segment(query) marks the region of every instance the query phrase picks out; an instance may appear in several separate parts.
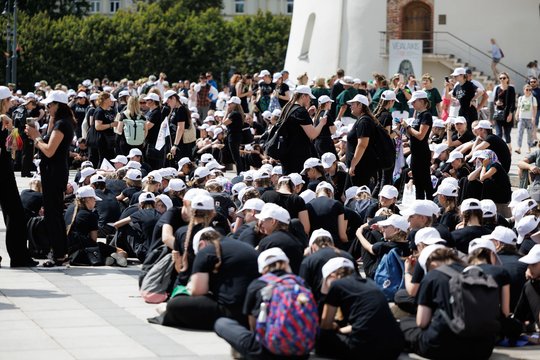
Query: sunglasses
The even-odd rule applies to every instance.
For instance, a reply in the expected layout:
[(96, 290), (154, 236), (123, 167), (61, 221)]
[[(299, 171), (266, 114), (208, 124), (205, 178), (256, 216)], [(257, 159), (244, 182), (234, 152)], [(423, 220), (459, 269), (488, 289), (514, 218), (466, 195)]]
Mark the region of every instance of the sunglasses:
[(527, 88), (529, 89), (525, 89), (525, 91), (531, 91), (533, 89)]
[(505, 80), (508, 78), (506, 77), (500, 77), (499, 80)]

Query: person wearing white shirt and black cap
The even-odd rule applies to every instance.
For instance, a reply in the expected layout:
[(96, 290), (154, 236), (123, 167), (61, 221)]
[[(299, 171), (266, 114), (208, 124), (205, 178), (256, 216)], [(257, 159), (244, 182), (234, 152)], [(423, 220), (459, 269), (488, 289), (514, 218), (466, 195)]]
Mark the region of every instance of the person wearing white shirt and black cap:
[[(316, 350), (317, 354), (334, 358), (353, 359), (361, 356), (372, 359), (396, 359), (402, 351), (404, 344), (403, 336), (382, 292), (371, 279), (362, 279), (355, 270), (353, 262), (346, 258), (336, 257), (329, 260), (322, 268), (322, 281), (321, 292), (326, 295), (321, 320), (321, 329)], [(339, 307), (344, 321), (337, 323), (335, 319)]]

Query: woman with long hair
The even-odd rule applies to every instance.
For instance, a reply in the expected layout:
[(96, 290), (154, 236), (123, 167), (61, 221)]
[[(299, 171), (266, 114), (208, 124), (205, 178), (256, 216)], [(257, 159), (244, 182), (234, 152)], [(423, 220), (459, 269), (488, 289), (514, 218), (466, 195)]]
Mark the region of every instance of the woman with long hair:
[(184, 157), (192, 157), (196, 139), (195, 125), (192, 120), (191, 113), (187, 107), (182, 102), (178, 94), (172, 90), (166, 91), (164, 96), (166, 103), (171, 109), (169, 116), (169, 127), (176, 130), (171, 133), (172, 143), (171, 153), (176, 159), (180, 159)]
[(29, 137), (33, 140), (41, 158), (40, 168), (43, 190), (44, 219), (52, 249), (50, 259), (42, 265), (50, 267), (61, 264), (66, 260), (67, 248), (67, 242), (66, 229), (63, 214), (64, 207), (63, 199), (69, 176), (68, 158), (72, 139), (74, 134), (75, 121), (73, 113), (69, 107), (67, 94), (61, 91), (53, 91), (43, 102), (47, 106), (50, 117), (47, 135), (42, 138), (37, 128), (27, 125), (26, 130)]
[[(123, 154), (127, 154), (134, 147), (142, 149), (142, 145), (138, 146), (132, 146), (127, 143), (124, 131), (124, 119), (133, 120), (137, 124), (144, 124), (145, 120), (140, 108), (140, 103), (138, 97), (134, 96), (135, 97), (129, 97), (127, 103), (125, 110), (118, 115), (121, 115), (117, 117), (117, 122), (116, 131), (118, 142), (118, 146)], [(140, 140), (143, 140), (146, 136), (146, 130), (143, 125), (144, 133), (144, 138)]]
[(27, 247), (25, 215), (24, 209), (22, 204), (13, 170), (13, 160), (11, 156), (11, 152), (6, 150), (6, 140), (10, 133), (14, 128), (12, 119), (6, 115), (10, 108), (11, 91), (6, 86), (0, 86), (0, 119), (2, 123), (2, 127), (0, 133), (0, 167), (3, 169), (0, 172), (0, 181), (2, 185), (0, 192), (0, 205), (6, 228), (6, 247), (11, 260), (10, 267), (36, 266), (37, 264), (30, 256)]
[(518, 148), (514, 151), (520, 155), (523, 136), (523, 132), (527, 129), (527, 137), (528, 153), (530, 153), (535, 140), (534, 133), (534, 122), (538, 109), (538, 104), (536, 99), (532, 92), (532, 88), (530, 84), (526, 84), (523, 88), (524, 92), (523, 96), (519, 97), (516, 115), (518, 119)]
[(252, 74), (245, 74), (237, 81), (234, 87), (235, 93), (232, 95), (239, 97), (241, 101), (241, 106), (245, 114), (249, 113), (249, 104), (248, 99), (250, 99), (253, 95), (252, 78)]
[(115, 155), (115, 135), (113, 130), (117, 125), (117, 121), (115, 121), (115, 111), (113, 108), (113, 98), (111, 94), (107, 92), (102, 92), (96, 101), (97, 107), (93, 115), (95, 129), (101, 134), (101, 140), (97, 150), (98, 150), (98, 164), (94, 163), (94, 166), (98, 166), (102, 163), (103, 159), (112, 159)]
[(318, 105), (317, 110), (314, 117), (314, 123), (315, 127), (317, 127), (322, 117), (327, 117), (327, 122), (321, 131), (319, 135), (314, 141), (314, 145), (318, 155), (320, 158), (324, 153), (329, 152), (334, 154), (337, 156), (336, 148), (332, 139), (332, 135), (336, 132), (336, 127), (333, 122), (332, 117), (328, 116), (333, 102), (334, 102), (328, 95), (323, 95), (318, 98)]
[(228, 147), (236, 166), (236, 172), (238, 176), (244, 169), (244, 162), (240, 155), (240, 146), (242, 143), (242, 131), (245, 119), (245, 115), (241, 103), (241, 99), (234, 95), (227, 103), (227, 109), (225, 119), (222, 124), (227, 126), (227, 143)]
[(508, 146), (511, 148), (511, 132), (513, 125), (513, 114), (516, 109), (516, 97), (515, 88), (510, 83), (510, 79), (508, 73), (502, 71), (499, 75), (499, 84), (495, 90), (495, 98), (494, 96), (495, 106), (493, 120), (495, 120), (496, 135), (504, 139)]

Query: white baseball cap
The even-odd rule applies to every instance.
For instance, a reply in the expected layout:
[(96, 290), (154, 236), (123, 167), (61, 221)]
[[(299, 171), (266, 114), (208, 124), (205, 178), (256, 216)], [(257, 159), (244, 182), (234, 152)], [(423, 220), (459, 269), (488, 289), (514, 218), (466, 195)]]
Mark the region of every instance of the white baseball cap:
[(104, 176), (100, 174), (95, 174), (91, 176), (90, 180), (90, 184), (93, 184), (99, 182), (106, 182), (106, 180)]
[(210, 171), (205, 167), (197, 167), (199, 168), (195, 169), (193, 177), (194, 177), (195, 179), (204, 178), (210, 175)]
[(127, 156), (128, 159), (130, 159), (134, 157), (135, 156), (143, 156), (143, 154), (141, 150), (137, 148), (131, 148)]
[(369, 99), (365, 96), (361, 94), (357, 94), (354, 98), (346, 102), (350, 105), (353, 103), (358, 102), (364, 104), (365, 106), (369, 106)]
[(220, 169), (224, 169), (225, 167), (226, 166), (222, 166), (220, 163), (213, 159), (214, 160), (209, 161), (205, 166), (208, 170)]
[(138, 180), (142, 180), (142, 174), (140, 170), (138, 169), (129, 169), (126, 173), (126, 178), (134, 181)]
[(291, 179), (291, 180), (295, 186), (297, 186), (301, 184), (305, 184), (305, 182), (300, 174), (296, 173), (291, 173), (288, 175)]
[(209, 195), (204, 195), (202, 194), (195, 197), (191, 200), (191, 207), (196, 210), (214, 210), (215, 208), (215, 203), (213, 198)]
[(266, 70), (262, 70), (259, 74), (259, 78), (260, 76), (261, 78), (265, 76), (271, 76), (271, 74), (268, 70), (264, 69)]
[(442, 153), (448, 149), (448, 145), (445, 143), (440, 143), (442, 144), (437, 144), (434, 146), (434, 150), (433, 159), (437, 159)]
[(168, 184), (168, 185), (164, 190), (164, 192), (175, 191), (181, 191), (186, 189), (187, 187), (185, 183), (182, 179), (171, 179)]
[(345, 198), (344, 205), (347, 205), (351, 199), (352, 200), (358, 193), (358, 191), (359, 187), (357, 186), (351, 186), (345, 190)]
[(234, 195), (239, 195), (241, 189), (248, 187), (246, 186), (248, 185), (243, 182), (239, 182), (235, 184), (234, 184), (231, 189), (231, 194)]
[(131, 169), (135, 169), (140, 170), (141, 168), (141, 163), (140, 163), (136, 161), (128, 161), (127, 165), (126, 163), (126, 168)]
[[(87, 98), (87, 96), (86, 92), (82, 91), (81, 91), (77, 93), (76, 97), (79, 98)], [(28, 97), (30, 96), (28, 94), (29, 94), (31, 93), (28, 93), (27, 96)], [(34, 97), (35, 99), (35, 96), (32, 92), (32, 95), (34, 95), (33, 99)]]
[(124, 165), (126, 165), (128, 162), (128, 160), (126, 156), (122, 155), (117, 155), (115, 158), (110, 160), (112, 164), (113, 163), (120, 163)]
[(490, 121), (488, 120), (480, 120), (474, 128), (475, 130), (478, 129), (492, 129), (492, 126)]
[(337, 159), (336, 155), (334, 153), (328, 152), (326, 153), (324, 153), (321, 158), (321, 161), (323, 168), (327, 169), (331, 167)]
[(430, 217), (434, 215), (434, 208), (428, 201), (422, 200), (414, 200), (410, 206), (401, 211), (402, 216), (407, 219), (413, 215), (419, 215), (426, 216)]
[(240, 105), (241, 103), (241, 99), (237, 96), (232, 96), (227, 102), (227, 104), (236, 104)]
[(516, 229), (518, 233), (517, 244), (521, 244), (526, 236), (537, 228), (540, 222), (540, 218), (533, 215), (527, 215), (522, 218), (516, 225)]
[(277, 262), (282, 261), (289, 264), (289, 260), (287, 256), (281, 248), (275, 247), (266, 250), (260, 253), (257, 259), (258, 266), (258, 270), (262, 275), (264, 268)]
[(314, 230), (311, 235), (309, 241), (309, 246), (310, 246), (314, 243), (317, 238), (322, 237), (327, 237), (331, 239), (333, 239), (331, 233), (328, 231), (324, 229), (320, 228), (321, 229)]
[(439, 195), (441, 195), (449, 197), (457, 197), (459, 193), (459, 189), (454, 185), (448, 182), (446, 183), (441, 183), (434, 194), (433, 193), (434, 196)]
[(452, 151), (449, 156), (447, 163), (450, 163), (454, 161), (455, 160), (459, 159), (463, 159), (464, 158), (463, 154), (459, 151)]
[(85, 168), (83, 168), (80, 172), (80, 173), (79, 183), (83, 183), (86, 178), (95, 174), (96, 172), (97, 171), (93, 168), (89, 167)]
[(326, 95), (323, 95), (318, 98), (318, 103), (322, 105), (323, 104), (330, 102), (334, 102), (330, 97)]
[[(53, 102), (68, 104), (69, 101), (68, 96), (66, 93), (60, 90), (54, 90), (48, 95), (46, 99), (42, 100), (43, 105), (44, 104), (49, 104)], [(2, 94), (0, 91), (0, 96), (1, 98)], [(11, 92), (10, 95), (11, 97)]]
[(201, 239), (202, 235), (203, 235), (208, 232), (213, 231), (217, 231), (211, 227), (205, 227), (197, 232), (194, 236), (193, 239), (193, 244), (192, 244), (194, 252), (196, 255), (199, 251), (199, 246)]
[(535, 200), (531, 199), (527, 199), (522, 201), (515, 206), (512, 210), (512, 214), (514, 218), (516, 223), (518, 223), (525, 214), (529, 211), (533, 209), (537, 208), (538, 204)]
[(160, 100), (159, 96), (155, 93), (150, 93), (144, 98), (145, 102), (147, 100), (151, 100), (156, 102), (160, 102)]
[(445, 246), (440, 244), (435, 244), (433, 245), (429, 245), (422, 250), (418, 258), (418, 262), (426, 274), (428, 272), (427, 268), (427, 264), (426, 264), (428, 259), (433, 252), (439, 249), (445, 248)]
[(260, 169), (254, 173), (253, 178), (255, 180), (269, 179), (271, 176), (271, 171), (265, 170), (261, 168), (262, 169)]
[(413, 92), (411, 97), (407, 103), (410, 104), (419, 99), (427, 99), (428, 97), (426, 92), (422, 90), (418, 90)]
[(379, 221), (377, 224), (378, 226), (383, 227), (388, 226), (392, 226), (402, 231), (407, 232), (409, 225), (407, 219), (400, 215), (394, 214), (393, 214), (385, 220)]
[(294, 91), (297, 94), (305, 94), (310, 96), (310, 98), (315, 99), (317, 99), (313, 95), (309, 86), (304, 85), (300, 85), (299, 87), (298, 85)]
[(274, 109), (271, 114), (271, 116), (279, 118), (281, 116), (282, 112), (280, 109)]
[(309, 189), (307, 189), (299, 194), (300, 197), (304, 200), (305, 204), (309, 203), (310, 202), (314, 199), (316, 198), (316, 193), (313, 191)]
[(273, 74), (273, 83), (276, 83), (281, 77), (282, 79), (282, 75), (281, 72), (277, 72)]
[(521, 188), (513, 191), (511, 196), (511, 200), (509, 204), (508, 205), (509, 209), (514, 207), (522, 201), (523, 201), (530, 198), (530, 195), (527, 189), (523, 189)]
[(506, 244), (512, 245), (516, 245), (517, 236), (513, 230), (504, 226), (497, 226), (493, 231), (491, 234), (482, 236), (483, 239), (494, 240), (496, 240)]
[(379, 193), (379, 197), (381, 197), (381, 196), (386, 198), (389, 199), (397, 198), (399, 194), (399, 192), (396, 187), (395, 187), (391, 185), (384, 185), (380, 192)]
[(458, 117), (453, 118), (453, 124), (466, 124), (467, 122), (466, 118), (462, 116), (458, 116)]
[(464, 75), (466, 74), (466, 69), (462, 67), (457, 67), (459, 68), (455, 68), (452, 74), (451, 75), (451, 76), (455, 76)]
[(352, 187), (352, 189), (355, 189), (355, 195), (358, 195), (362, 193), (366, 193), (370, 195), (371, 197), (371, 190), (367, 185), (363, 185), (359, 187)]
[(481, 200), (481, 205), (483, 213), (483, 217), (486, 218), (495, 217), (497, 214), (497, 209), (496, 205), (493, 200), (489, 199), (485, 199)]
[(326, 280), (330, 274), (341, 268), (347, 268), (354, 269), (354, 265), (352, 261), (346, 258), (342, 257), (336, 257), (327, 261), (322, 268), (322, 280), (321, 293), (325, 294), (328, 293), (329, 288), (326, 284)]
[(144, 192), (140, 194), (138, 198), (138, 203), (141, 204), (145, 202), (155, 202), (155, 198), (156, 199), (154, 194), (150, 192)]
[(322, 189), (326, 189), (332, 192), (332, 195), (335, 191), (334, 188), (331, 184), (326, 181), (321, 181), (316, 187), (316, 192), (317, 192)]
[(280, 206), (272, 203), (266, 203), (263, 207), (260, 213), (255, 215), (258, 220), (264, 220), (270, 218), (281, 222), (286, 224), (290, 224), (290, 215), (288, 211)]
[(163, 103), (167, 103), (166, 102), (171, 96), (178, 95), (174, 90), (168, 90), (164, 93), (163, 98)]
[(473, 198), (467, 198), (461, 203), (460, 210), (463, 214), (464, 211), (475, 210), (482, 210), (481, 204), (480, 200)]
[(147, 176), (143, 178), (142, 182), (148, 182), (150, 179), (151, 176), (153, 179), (152, 181), (157, 183), (161, 183), (163, 179), (161, 174), (159, 171), (155, 170), (150, 172), (149, 172)]
[(118, 95), (119, 97), (120, 98), (126, 96), (130, 96), (130, 95), (129, 91), (125, 90), (121, 90), (123, 91), (120, 91)]
[(308, 169), (317, 167), (318, 166), (322, 166), (321, 160), (319, 158), (311, 157), (313, 158), (309, 158), (304, 162), (303, 169), (300, 174), (303, 175), (305, 174)]
[(98, 99), (99, 98), (99, 94), (97, 93), (93, 93), (91, 94), (90, 95), (89, 100), (92, 101), (94, 101)]
[(82, 199), (83, 198), (93, 198), (97, 201), (101, 201), (102, 199), (97, 196), (93, 187), (86, 185), (88, 186), (83, 186), (79, 188), (76, 192), (76, 198)]
[(436, 228), (430, 227), (425, 227), (420, 229), (415, 233), (414, 238), (415, 246), (421, 243), (426, 245), (430, 245), (442, 243), (446, 243), (446, 241), (442, 239), (440, 233)]
[(200, 160), (202, 162), (207, 163), (214, 159), (213, 155), (209, 153), (204, 153), (206, 154), (202, 154)]
[(381, 95), (381, 99), (385, 101), (390, 101), (395, 100), (393, 101), (397, 100), (395, 92), (392, 90), (385, 90)]
[(338, 81), (343, 85), (350, 85), (354, 84), (354, 79), (350, 76), (344, 76), (343, 78)]
[(185, 165), (190, 163), (191, 161), (192, 160), (188, 157), (185, 157), (181, 158), (178, 162), (178, 168), (179, 170)]
[(436, 118), (434, 118), (432, 127), (437, 128), (443, 128), (445, 127), (445, 123), (444, 120)]
[(472, 254), (475, 250), (480, 249), (487, 249), (491, 251), (495, 254), (498, 264), (501, 264), (500, 258), (498, 257), (495, 245), (494, 244), (491, 240), (483, 238), (476, 238), (478, 239), (474, 239), (469, 243), (468, 248), (468, 255)]
[(84, 160), (81, 164), (81, 168), (89, 167), (93, 167), (93, 163), (91, 161), (87, 160), (85, 162)]
[(527, 255), (520, 258), (519, 261), (530, 265), (536, 264), (540, 262), (540, 244), (535, 244), (531, 249)]
[(190, 202), (197, 197), (202, 196), (206, 196), (204, 195), (210, 196), (210, 194), (207, 190), (203, 189), (195, 188), (190, 188), (185, 194), (183, 198), (183, 200), (187, 201), (191, 201)]
[(247, 200), (237, 212), (237, 214), (239, 214), (245, 210), (255, 210), (259, 212), (261, 212), (265, 204), (266, 203), (262, 200), (257, 198), (252, 198)]
[(272, 116), (272, 112), (269, 111), (267, 110), (262, 113), (262, 117), (265, 119), (270, 119)]
[(167, 210), (168, 210), (174, 206), (170, 197), (164, 194), (159, 194), (161, 195), (156, 196), (156, 200), (159, 199), (165, 206)]
[(283, 170), (282, 166), (275, 166), (272, 168), (271, 175), (281, 175), (279, 176), (283, 175)]

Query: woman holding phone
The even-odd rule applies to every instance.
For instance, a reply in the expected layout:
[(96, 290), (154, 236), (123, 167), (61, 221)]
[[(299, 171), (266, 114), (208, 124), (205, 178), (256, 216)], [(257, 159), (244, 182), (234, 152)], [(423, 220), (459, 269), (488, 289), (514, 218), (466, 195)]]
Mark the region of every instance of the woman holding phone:
[(327, 117), (327, 122), (325, 126), (321, 129), (319, 136), (315, 139), (314, 144), (316, 150), (319, 157), (321, 157), (324, 153), (329, 152), (337, 155), (336, 149), (332, 139), (332, 135), (336, 132), (336, 127), (332, 119), (328, 118), (327, 115), (334, 101), (327, 95), (323, 95), (318, 98), (318, 108), (314, 118), (314, 124), (316, 128), (319, 125), (320, 119), (324, 117)]

